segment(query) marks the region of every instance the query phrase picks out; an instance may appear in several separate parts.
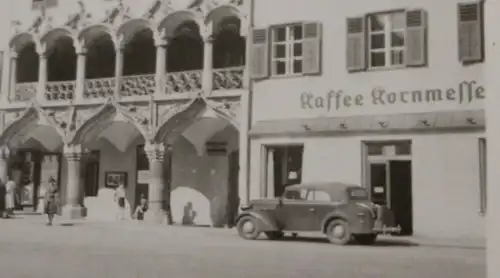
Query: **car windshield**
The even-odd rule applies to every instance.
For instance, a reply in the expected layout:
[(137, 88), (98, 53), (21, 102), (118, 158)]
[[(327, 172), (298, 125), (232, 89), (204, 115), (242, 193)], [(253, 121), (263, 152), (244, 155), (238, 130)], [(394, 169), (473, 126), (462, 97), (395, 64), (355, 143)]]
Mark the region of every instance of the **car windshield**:
[(363, 188), (353, 188), (349, 190), (349, 195), (351, 200), (366, 200), (368, 199), (368, 195), (367, 191)]

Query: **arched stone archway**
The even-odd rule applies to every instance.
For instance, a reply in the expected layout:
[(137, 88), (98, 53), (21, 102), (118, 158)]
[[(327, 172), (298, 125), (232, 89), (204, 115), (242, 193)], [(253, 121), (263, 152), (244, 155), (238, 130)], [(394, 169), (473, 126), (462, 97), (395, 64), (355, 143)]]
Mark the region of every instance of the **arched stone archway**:
[(115, 74), (115, 44), (114, 39), (115, 35), (112, 31), (111, 27), (105, 24), (98, 24), (89, 26), (81, 31), (78, 35), (78, 38), (83, 45), (83, 47), (86, 51), (86, 68), (85, 75), (86, 79), (107, 78), (112, 78)]
[(167, 61), (167, 72), (176, 72), (196, 70), (201, 70), (203, 67), (203, 41), (200, 32), (199, 26), (196, 22), (191, 20), (192, 21), (186, 21), (178, 25), (176, 29), (173, 31), (172, 36), (169, 42), (167, 54), (169, 58)]
[(217, 69), (231, 67), (239, 67), (245, 65), (245, 38), (241, 36), (240, 32), (241, 28), (241, 22), (239, 18), (235, 17), (226, 17), (217, 25), (218, 27), (214, 34), (214, 68)]
[(12, 122), (4, 129), (0, 136), (0, 145), (4, 145), (14, 149), (22, 147), (24, 143), (31, 138), (36, 140), (48, 150), (55, 151), (59, 150), (62, 147), (64, 139), (64, 131), (49, 117), (47, 113), (40, 108), (34, 106), (30, 106), (24, 111)]
[(39, 56), (36, 50), (36, 45), (34, 41), (26, 43), (23, 47), (19, 49), (17, 55), (16, 78), (16, 83), (29, 83), (38, 81), (39, 63)]
[[(139, 123), (136, 119), (141, 117), (128, 112), (126, 107), (124, 107), (117, 103), (112, 101), (108, 101), (99, 108), (98, 108), (97, 112), (78, 128), (75, 132), (71, 134), (67, 141), (69, 144), (80, 145), (92, 140), (97, 137), (114, 123), (120, 123), (120, 130), (127, 126), (131, 128), (139, 134), (146, 140), (149, 140), (150, 136), (150, 132), (148, 128), (149, 123), (147, 119), (142, 119)], [(114, 133), (120, 137), (124, 137), (123, 132)], [(125, 122), (127, 125), (121, 125)], [(108, 141), (115, 141), (112, 139)], [(130, 142), (134, 139), (133, 137)]]
[(47, 82), (72, 81), (76, 79), (77, 62), (77, 58), (73, 40), (71, 37), (65, 36), (61, 36), (54, 39), (53, 44), (47, 51)]
[(232, 213), (238, 198), (238, 170), (230, 165), (238, 165), (238, 126), (236, 117), (228, 112), (223, 112), (220, 104), (201, 98), (196, 98), (189, 102), (177, 105), (177, 109), (171, 108), (170, 112), (162, 115), (163, 119), (154, 139), (172, 146), (172, 168), (170, 201), (173, 221), (187, 225), (206, 225), (221, 226), (227, 224), (232, 224)]
[(39, 57), (36, 45), (39, 44), (36, 36), (31, 33), (21, 33), (14, 36), (9, 42), (11, 63), (10, 64), (10, 92), (14, 92), (14, 95), (10, 95), (9, 98), (16, 101), (23, 101), (31, 99), (36, 96), (39, 68)]
[(156, 49), (152, 30), (148, 29), (142, 29), (135, 32), (125, 46), (124, 55), (124, 67), (123, 72), (124, 76), (147, 74), (155, 74), (156, 56)]

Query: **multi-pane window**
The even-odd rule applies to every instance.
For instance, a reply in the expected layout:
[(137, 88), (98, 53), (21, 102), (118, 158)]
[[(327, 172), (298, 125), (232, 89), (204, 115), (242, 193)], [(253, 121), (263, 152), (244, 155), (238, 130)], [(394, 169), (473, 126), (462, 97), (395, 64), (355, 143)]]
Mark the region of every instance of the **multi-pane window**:
[(395, 12), (389, 13), (371, 15), (368, 17), (369, 49), (369, 68), (377, 68), (399, 66), (404, 65), (405, 37), (405, 29), (406, 25), (404, 12)]
[(322, 35), (320, 22), (300, 22), (265, 28), (254, 29), (252, 33), (252, 46), (251, 74), (253, 79), (263, 79), (272, 76), (290, 76), (317, 75), (321, 73), (321, 41)]
[(280, 26), (272, 29), (272, 36), (271, 65), (272, 75), (280, 76), (281, 75), (289, 75), (300, 74), (302, 73), (303, 53), (303, 34), (304, 32), (302, 23), (296, 25)]
[(421, 67), (427, 65), (427, 28), (426, 11), (419, 9), (413, 10), (405, 10), (370, 14), (357, 17), (347, 18), (346, 30), (347, 35), (346, 44), (346, 64), (348, 72), (364, 71), (368, 69), (375, 69), (401, 67)]

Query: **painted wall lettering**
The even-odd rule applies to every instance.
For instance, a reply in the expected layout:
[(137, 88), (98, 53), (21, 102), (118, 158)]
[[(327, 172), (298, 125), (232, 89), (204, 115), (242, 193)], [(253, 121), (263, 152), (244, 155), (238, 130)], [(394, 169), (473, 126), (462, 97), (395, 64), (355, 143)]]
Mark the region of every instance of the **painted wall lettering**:
[(474, 81), (463, 81), (455, 87), (445, 88), (432, 88), (420, 90), (390, 91), (382, 87), (377, 87), (367, 94), (347, 94), (340, 90), (336, 91), (332, 90), (324, 95), (318, 95), (308, 92), (301, 93), (300, 104), (303, 109), (326, 109), (327, 111), (334, 110), (346, 109), (363, 106), (367, 104), (376, 105), (387, 105), (410, 104), (448, 102), (455, 102), (459, 104), (468, 103), (478, 100), (483, 100), (485, 97), (485, 88)]

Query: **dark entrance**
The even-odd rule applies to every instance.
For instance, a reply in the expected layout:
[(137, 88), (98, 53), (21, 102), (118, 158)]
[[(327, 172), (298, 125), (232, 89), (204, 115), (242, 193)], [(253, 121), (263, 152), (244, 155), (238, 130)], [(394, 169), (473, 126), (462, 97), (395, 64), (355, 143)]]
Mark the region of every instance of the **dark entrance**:
[(236, 224), (235, 222), (238, 212), (240, 200), (239, 202), (239, 179), (238, 181), (239, 173), (239, 153), (237, 150), (230, 153), (229, 156), (228, 194), (228, 227), (232, 227)]
[(94, 197), (98, 196), (99, 184), (100, 159), (100, 151), (96, 150), (85, 156), (85, 160), (83, 172), (84, 172), (84, 179), (85, 183), (84, 188), (85, 188), (84, 197)]
[(51, 176), (56, 179), (58, 186), (60, 189), (61, 154), (59, 153), (44, 152), (36, 150), (24, 149), (26, 150), (18, 150), (10, 162), (10, 170), (9, 174), (11, 179), (16, 182), (17, 188), (16, 209), (31, 212), (37, 211), (38, 204), (41, 202), (43, 197), (40, 192), (41, 187), (45, 186)]
[(301, 183), (302, 179), (302, 171), (303, 145), (285, 145), (283, 146), (270, 146), (266, 148), (266, 163), (265, 174), (266, 181), (265, 179), (266, 188), (264, 194), (268, 197), (273, 197), (282, 196), (287, 185)]
[(410, 142), (405, 141), (403, 142), (395, 142), (371, 143), (367, 144), (368, 152), (367, 158), (368, 168), (368, 183), (370, 191), (371, 200), (375, 203), (381, 205), (387, 205), (394, 213), (396, 224), (401, 226), (401, 235), (413, 235), (412, 188), (412, 167)]
[(135, 195), (134, 204), (132, 209), (134, 210), (137, 206), (139, 204), (141, 195), (144, 195), (147, 200), (149, 195), (148, 193), (150, 191), (148, 190), (149, 182), (148, 177), (149, 179), (149, 162), (146, 154), (144, 150), (144, 145), (138, 145), (136, 151), (136, 180)]

